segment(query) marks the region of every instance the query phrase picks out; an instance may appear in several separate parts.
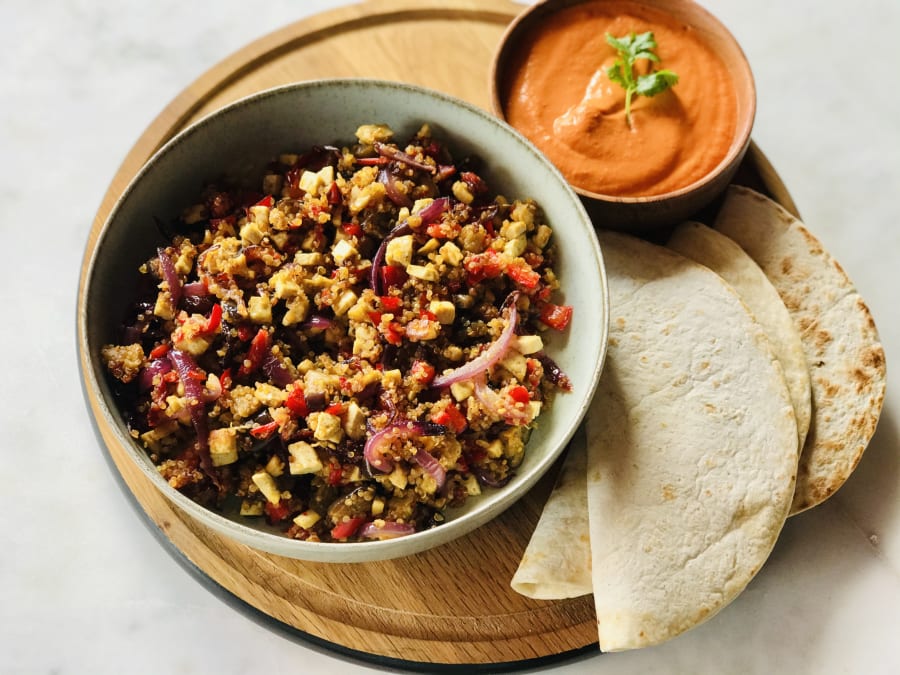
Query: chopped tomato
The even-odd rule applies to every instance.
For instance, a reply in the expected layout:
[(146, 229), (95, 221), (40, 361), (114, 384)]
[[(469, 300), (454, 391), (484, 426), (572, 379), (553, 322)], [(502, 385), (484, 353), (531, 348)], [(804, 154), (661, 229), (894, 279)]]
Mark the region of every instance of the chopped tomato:
[(339, 523), (332, 528), (331, 535), (334, 539), (344, 539), (348, 538), (354, 534), (364, 522), (365, 518), (361, 516), (358, 516)]
[(573, 306), (559, 305), (548, 303), (541, 307), (540, 314), (540, 320), (549, 327), (560, 331), (564, 330), (568, 325), (572, 317), (573, 311)]
[(509, 392), (510, 397), (517, 403), (527, 404), (530, 400), (530, 396), (528, 391), (525, 387), (521, 386), (515, 386), (510, 389)]
[(467, 420), (455, 403), (451, 403), (446, 408), (432, 415), (431, 420), (436, 423), (446, 427), (451, 430), (454, 434), (461, 434), (467, 427)]
[(303, 389), (300, 385), (295, 385), (288, 395), (285, 401), (285, 405), (291, 412), (295, 416), (305, 418), (308, 414), (308, 409)]

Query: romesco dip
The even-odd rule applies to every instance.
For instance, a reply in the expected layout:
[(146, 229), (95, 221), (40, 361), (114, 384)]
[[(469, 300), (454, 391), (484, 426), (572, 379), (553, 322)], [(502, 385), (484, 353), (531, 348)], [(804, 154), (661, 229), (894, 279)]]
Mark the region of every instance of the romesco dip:
[[(701, 180), (723, 162), (732, 146), (738, 119), (738, 98), (727, 65), (704, 39), (700, 31), (659, 7), (625, 1), (590, 0), (547, 13), (519, 36), (506, 61), (505, 76), (498, 93), (505, 118), (543, 151), (577, 190), (616, 197), (649, 197), (677, 191)], [(634, 62), (634, 77), (656, 70), (672, 71), (678, 76), (677, 83), (654, 96), (634, 96), (626, 119), (626, 89), (610, 78), (608, 71), (620, 55), (606, 37), (624, 38), (649, 32), (655, 37), (657, 63), (642, 58)]]

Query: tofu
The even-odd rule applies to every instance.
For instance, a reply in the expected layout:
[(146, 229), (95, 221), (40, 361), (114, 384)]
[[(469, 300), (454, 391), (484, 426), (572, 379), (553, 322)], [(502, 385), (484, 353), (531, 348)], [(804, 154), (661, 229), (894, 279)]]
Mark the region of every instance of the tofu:
[(215, 467), (231, 464), (238, 460), (238, 453), (236, 433), (235, 429), (231, 428), (220, 428), (209, 431), (209, 450), (212, 463)]
[(305, 529), (309, 529), (315, 525), (322, 517), (314, 510), (306, 510), (301, 513), (292, 520), (299, 527)]
[(253, 482), (269, 503), (276, 505), (280, 503), (281, 494), (272, 475), (265, 471), (261, 471), (253, 474), (251, 478)]
[(404, 267), (405, 268), (410, 265), (412, 258), (414, 243), (412, 235), (403, 235), (388, 242), (385, 251), (385, 263), (389, 265)]
[(359, 440), (366, 437), (366, 418), (364, 413), (356, 402), (351, 401), (348, 406), (343, 421), (343, 428), (347, 436), (354, 440)]
[(298, 441), (288, 446), (289, 458), (289, 471), (291, 475), (296, 475), (315, 474), (322, 470), (323, 466), (314, 447), (304, 441)]
[(308, 419), (310, 426), (314, 426), (314, 430), (313, 435), (316, 440), (327, 441), (333, 443), (340, 443), (343, 439), (344, 435), (341, 418), (326, 412), (310, 415)]

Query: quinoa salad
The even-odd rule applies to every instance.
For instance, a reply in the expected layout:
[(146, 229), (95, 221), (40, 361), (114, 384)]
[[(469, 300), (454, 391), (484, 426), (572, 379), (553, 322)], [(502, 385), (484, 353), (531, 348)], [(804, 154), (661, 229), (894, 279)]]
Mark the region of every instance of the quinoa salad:
[(524, 197), (497, 195), (482, 176), (477, 157), (456, 158), (426, 123), (410, 138), (398, 139), (386, 124), (366, 124), (346, 146), (323, 145), (273, 159), (254, 192), (223, 183), (208, 186), (174, 223), (158, 223), (165, 242), (140, 269), (142, 282), (116, 343), (101, 350), (132, 437), (143, 447), (167, 483), (206, 508), (234, 510), (248, 518), (262, 518), (291, 538), (324, 542), (361, 541), (402, 536), (440, 525), (448, 509), (511, 480), (526, 451), (529, 433), (556, 392), (571, 390), (571, 382), (543, 349), (547, 332), (568, 331), (573, 309), (559, 301), (552, 232), (537, 204)]

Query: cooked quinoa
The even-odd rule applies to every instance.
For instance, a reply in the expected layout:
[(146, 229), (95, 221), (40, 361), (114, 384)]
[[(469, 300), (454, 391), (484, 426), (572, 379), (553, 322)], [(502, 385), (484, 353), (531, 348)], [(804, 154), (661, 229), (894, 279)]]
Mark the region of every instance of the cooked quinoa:
[(256, 193), (223, 185), (211, 185), (170, 229), (175, 232), (141, 268), (148, 291), (137, 298), (119, 344), (105, 346), (101, 353), (116, 384), (130, 429), (168, 483), (205, 507), (219, 510), (234, 504), (248, 518), (263, 517), (293, 538), (314, 541), (353, 541), (405, 535), (441, 524), (444, 511), (489, 488), (503, 487), (521, 463), (530, 429), (556, 389), (570, 389), (569, 380), (543, 351), (544, 330), (566, 330), (573, 310), (553, 300), (559, 284), (553, 270), (552, 231), (531, 199), (510, 200), (491, 191), (473, 157), (457, 161), (425, 124), (409, 142), (396, 142), (389, 126), (363, 125), (347, 147), (316, 146), (301, 154), (284, 154), (271, 163)]

